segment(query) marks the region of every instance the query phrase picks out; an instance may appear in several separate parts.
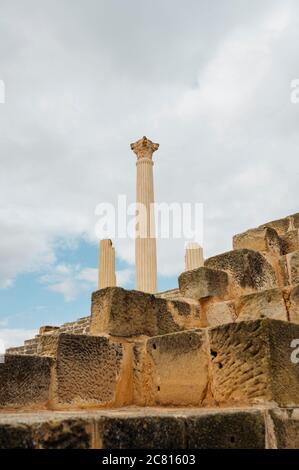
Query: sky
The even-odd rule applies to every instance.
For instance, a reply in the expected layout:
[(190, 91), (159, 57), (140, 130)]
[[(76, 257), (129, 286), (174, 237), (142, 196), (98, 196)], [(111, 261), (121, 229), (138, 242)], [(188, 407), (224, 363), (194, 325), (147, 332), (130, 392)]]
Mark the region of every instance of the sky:
[[(145, 135), (161, 146), (154, 156), (155, 197), (157, 202), (202, 203), (204, 208), (204, 256), (208, 257), (231, 249), (232, 236), (249, 228), (299, 211), (297, 192), (298, 181), (299, 105), (291, 102), (291, 81), (299, 78), (299, 2), (295, 0), (185, 0), (117, 0), (0, 0), (0, 78), (5, 84), (5, 102), (0, 105), (0, 347), (18, 345), (36, 333), (39, 325), (60, 324), (90, 314), (90, 293), (96, 289), (98, 254), (95, 207), (102, 202), (116, 203), (118, 195), (125, 195), (132, 203), (135, 197), (136, 159), (129, 145)], [(175, 287), (184, 262), (184, 240), (158, 241), (159, 290)], [(134, 288), (134, 245), (131, 239), (115, 239), (118, 286)]]

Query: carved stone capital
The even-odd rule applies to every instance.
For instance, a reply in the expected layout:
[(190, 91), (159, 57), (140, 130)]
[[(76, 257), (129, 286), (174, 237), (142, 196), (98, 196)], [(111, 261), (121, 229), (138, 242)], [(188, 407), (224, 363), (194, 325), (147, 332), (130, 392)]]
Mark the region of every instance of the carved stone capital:
[(152, 161), (152, 156), (155, 151), (159, 149), (159, 144), (155, 143), (148, 139), (144, 136), (143, 138), (132, 144), (131, 143), (131, 148), (134, 153), (136, 154), (137, 158), (137, 160), (144, 159), (151, 159)]

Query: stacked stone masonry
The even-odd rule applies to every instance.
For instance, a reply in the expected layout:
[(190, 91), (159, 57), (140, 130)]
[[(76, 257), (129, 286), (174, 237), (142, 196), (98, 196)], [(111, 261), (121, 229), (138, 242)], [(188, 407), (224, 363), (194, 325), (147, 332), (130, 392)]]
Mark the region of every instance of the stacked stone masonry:
[[(245, 446), (242, 431), (242, 419), (248, 420), (248, 429), (253, 429), (252, 438), (247, 436), (247, 447), (264, 448), (286, 448), (299, 443), (295, 436), (298, 429), (299, 387), (299, 364), (291, 358), (294, 353), (293, 341), (299, 339), (299, 213), (284, 219), (268, 223), (235, 236), (233, 240), (233, 250), (205, 260), (204, 265), (179, 275), (179, 288), (155, 295), (138, 291), (130, 291), (117, 287), (109, 287), (92, 293), (91, 315), (60, 327), (42, 326), (38, 335), (20, 347), (8, 349), (4, 364), (0, 364), (0, 447), (10, 436), (9, 425), (1, 424), (1, 414), (11, 410), (49, 410), (49, 414), (58, 411), (99, 410), (108, 412), (110, 408), (139, 407), (145, 410), (143, 414), (126, 419), (101, 415), (97, 420), (99, 443), (102, 447), (132, 445), (130, 426), (140, 426), (142, 433), (133, 444), (137, 446), (150, 446), (146, 426), (159, 436), (161, 432), (165, 432), (165, 446), (188, 444), (199, 448), (229, 446), (229, 441), (212, 437), (204, 429), (222, 426), (232, 438), (231, 447)], [(74, 428), (82, 430), (81, 444), (74, 441), (74, 445), (94, 446), (94, 439), (90, 437), (90, 415), (82, 420), (76, 417), (69, 421), (60, 421), (53, 432), (72, 434)], [(170, 407), (181, 409), (191, 407), (201, 411), (201, 415), (191, 419), (189, 414), (174, 418), (160, 411)], [(30, 446), (37, 430), (36, 426), (14, 424), (15, 437), (25, 429), (24, 439)], [(108, 434), (110, 429), (116, 429), (115, 440), (110, 443)], [(156, 420), (145, 411), (150, 408), (157, 410)], [(41, 437), (39, 447), (48, 447)], [(175, 430), (172, 441), (166, 439)], [(232, 414), (223, 411), (228, 408), (232, 410)], [(200, 419), (203, 427), (199, 430)]]

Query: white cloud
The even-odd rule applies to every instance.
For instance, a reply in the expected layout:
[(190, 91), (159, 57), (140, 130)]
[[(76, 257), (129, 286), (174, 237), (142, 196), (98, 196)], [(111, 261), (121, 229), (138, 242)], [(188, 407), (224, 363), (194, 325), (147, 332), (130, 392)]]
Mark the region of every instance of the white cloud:
[(23, 344), (25, 340), (33, 338), (37, 334), (37, 330), (15, 329), (4, 329), (0, 328), (0, 354), (3, 354), (7, 348), (19, 346)]
[[(1, 78), (6, 82), (6, 104), (0, 106), (0, 159), (0, 287), (9, 287), (20, 273), (43, 270), (42, 282), (51, 290), (62, 294), (70, 301), (82, 290), (96, 287), (96, 269), (64, 265), (57, 261), (56, 241), (64, 240), (94, 239), (95, 207), (100, 201), (115, 201), (117, 194), (126, 194), (134, 201), (135, 185), (135, 158), (129, 147), (130, 143), (145, 134), (162, 145), (155, 156), (155, 196), (159, 202), (203, 202), (205, 214), (205, 256), (230, 248), (232, 234), (273, 218), (297, 211), (298, 153), (298, 107), (290, 104), (290, 80), (298, 77), (299, 2), (271, 0), (244, 2), (232, 0), (213, 3), (191, 0), (187, 6), (178, 0), (143, 2), (132, 0), (125, 2), (87, 0), (82, 11), (82, 2), (73, 1), (70, 14), (70, 1), (60, 0), (58, 13), (52, 2), (45, 0), (40, 7), (33, 0), (8, 2), (0, 1), (1, 13), (5, 20), (0, 32)], [(158, 267), (161, 275), (177, 275), (183, 266), (184, 243), (169, 241), (159, 249)], [(131, 241), (114, 240), (119, 258), (133, 264), (134, 250)], [(118, 276), (126, 284), (131, 275), (126, 270)]]

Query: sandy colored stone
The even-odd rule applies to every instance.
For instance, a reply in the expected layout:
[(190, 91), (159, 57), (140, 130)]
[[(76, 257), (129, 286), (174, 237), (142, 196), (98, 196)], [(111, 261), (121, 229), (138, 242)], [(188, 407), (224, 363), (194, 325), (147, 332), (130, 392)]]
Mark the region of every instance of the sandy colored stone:
[(281, 406), (291, 406), (299, 403), (299, 367), (291, 362), (291, 354), (293, 350), (290, 345), (292, 340), (299, 337), (299, 326), (282, 321), (265, 319), (261, 320), (228, 324), (209, 330), (211, 360), (212, 364), (211, 371), (211, 390), (215, 400), (220, 405), (268, 403), (274, 402)]
[(299, 449), (299, 409), (278, 409), (269, 409), (270, 418), (272, 422), (271, 431), (273, 434), (272, 439), (274, 440), (274, 444), (275, 448), (280, 449)]
[(282, 238), (284, 245), (284, 254), (287, 254), (299, 250), (299, 233), (298, 229), (288, 231)]
[(281, 236), (285, 235), (288, 231), (292, 229), (292, 222), (290, 216), (288, 216), (288, 217), (280, 219), (275, 220), (261, 225), (259, 228), (269, 227), (275, 230), (279, 236)]
[(252, 292), (276, 287), (276, 278), (275, 273), (271, 265), (261, 253), (252, 250), (244, 249), (235, 250), (210, 258), (205, 261), (205, 266), (209, 268), (225, 271), (230, 277), (234, 294), (234, 296)]
[(234, 302), (230, 301), (221, 302), (211, 303), (205, 307), (205, 313), (207, 322), (207, 326), (214, 327), (219, 325), (233, 322), (236, 320), (236, 316), (235, 311)]
[(228, 294), (228, 277), (226, 273), (222, 271), (205, 267), (200, 267), (200, 268), (182, 273), (178, 278), (180, 291), (183, 297), (190, 298), (197, 300), (212, 296), (220, 298), (225, 298)]
[(234, 250), (243, 249), (248, 249), (261, 252), (268, 252), (277, 256), (283, 255), (284, 254), (283, 250), (284, 246), (283, 242), (274, 229), (269, 227), (260, 227), (262, 228), (251, 229), (243, 233), (233, 236), (233, 246)]
[(203, 249), (199, 244), (194, 242), (190, 242), (189, 244), (188, 242), (185, 252), (185, 271), (189, 271), (203, 266), (204, 262), (203, 253)]
[(58, 339), (55, 379), (53, 390), (53, 408), (72, 407), (120, 406), (132, 401), (132, 393), (131, 358), (130, 351), (125, 349), (125, 345), (111, 341), (105, 337), (61, 334)]
[(91, 334), (96, 335), (106, 333), (115, 336), (126, 337), (143, 335), (152, 336), (168, 333), (199, 326), (200, 324), (200, 315), (199, 306), (179, 301), (172, 301), (137, 291), (130, 291), (120, 288), (108, 288), (93, 293), (92, 300)]
[(161, 405), (184, 406), (188, 406), (193, 405), (200, 406), (205, 397), (208, 383), (208, 356), (206, 336), (204, 329), (200, 331), (188, 331), (151, 338), (147, 341), (146, 348), (149, 359), (149, 368), (151, 372), (151, 389), (149, 393), (153, 400), (153, 403)]
[(0, 363), (0, 408), (24, 408), (47, 407), (50, 396), (50, 388), (51, 372), (53, 365), (53, 361), (51, 358), (32, 356), (5, 355), (5, 363)]
[(256, 319), (268, 318), (286, 321), (288, 320), (287, 311), (282, 289), (271, 289), (255, 293), (241, 296), (235, 300), (235, 308), (237, 317), (237, 321), (258, 320)]
[(290, 292), (289, 295), (289, 317), (290, 321), (299, 324), (299, 285), (293, 287)]
[(299, 284), (299, 250), (294, 252), (286, 254), (288, 255), (282, 256), (279, 260), (280, 273), (281, 281), (282, 285), (286, 286), (289, 285), (294, 285)]

